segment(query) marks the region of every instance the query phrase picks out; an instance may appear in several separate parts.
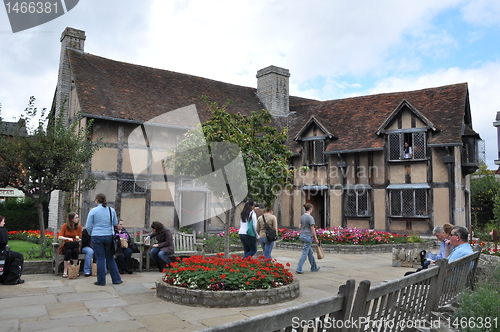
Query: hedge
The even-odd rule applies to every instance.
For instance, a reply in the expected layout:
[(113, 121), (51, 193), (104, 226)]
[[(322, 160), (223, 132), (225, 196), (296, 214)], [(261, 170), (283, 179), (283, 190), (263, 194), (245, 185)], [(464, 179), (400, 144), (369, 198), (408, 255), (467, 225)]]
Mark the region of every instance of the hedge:
[[(0, 214), (6, 218), (6, 223), (5, 227), (10, 231), (31, 230), (38, 230), (39, 228), (38, 213), (34, 201), (29, 198), (19, 200), (9, 200), (0, 203)], [(48, 221), (48, 201), (43, 203), (44, 209), (44, 213), (45, 227), (47, 227)]]

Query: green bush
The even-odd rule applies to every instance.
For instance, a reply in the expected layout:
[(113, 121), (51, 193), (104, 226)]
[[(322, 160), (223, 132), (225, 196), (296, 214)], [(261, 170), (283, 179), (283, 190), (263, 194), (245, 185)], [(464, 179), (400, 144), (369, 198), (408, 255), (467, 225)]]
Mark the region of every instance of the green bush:
[(463, 332), (480, 332), (485, 331), (496, 332), (500, 332), (500, 266), (495, 266), (490, 275), (478, 284), (474, 291), (462, 294), (459, 299), (460, 306), (450, 321), (451, 327), (459, 329)]
[[(205, 235), (205, 239), (204, 241), (205, 247), (205, 251), (208, 253), (219, 253), (224, 252), (224, 238), (223, 236), (215, 235)], [(241, 243), (239, 239), (240, 238), (235, 238), (230, 236), (230, 245), (240, 245)]]
[[(6, 227), (9, 231), (28, 230), (40, 229), (38, 218), (38, 213), (34, 201), (29, 198), (19, 200), (10, 200), (0, 203), (0, 215), (3, 215), (6, 219)], [(44, 213), (45, 227), (47, 227), (48, 219), (48, 201), (43, 203), (44, 207)]]

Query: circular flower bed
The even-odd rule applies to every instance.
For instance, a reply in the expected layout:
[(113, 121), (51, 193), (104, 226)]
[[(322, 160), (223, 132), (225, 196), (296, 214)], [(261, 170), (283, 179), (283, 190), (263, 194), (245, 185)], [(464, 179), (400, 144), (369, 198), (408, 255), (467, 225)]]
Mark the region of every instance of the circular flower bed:
[[(235, 254), (230, 258), (224, 258), (222, 253), (212, 257), (193, 256), (186, 258), (178, 259), (167, 269), (164, 277), (156, 282), (156, 296), (178, 304), (211, 307), (238, 307), (243, 306), (266, 305), (288, 301), (296, 298), (300, 295), (299, 282), (293, 280), (293, 275), (285, 266), (272, 259), (266, 259), (262, 256), (256, 259), (249, 258), (243, 259)], [(287, 262), (287, 267), (291, 266)]]
[[(178, 259), (170, 265), (165, 274), (163, 281), (171, 285), (193, 289), (213, 291), (232, 290), (244, 290), (267, 289), (275, 288), (293, 283), (293, 274), (283, 265), (272, 259), (264, 259), (262, 256), (256, 259), (250, 258), (243, 259), (235, 255), (230, 258), (224, 258), (222, 253), (215, 256), (211, 257), (193, 256), (186, 258)], [(291, 266), (287, 263), (287, 267)]]

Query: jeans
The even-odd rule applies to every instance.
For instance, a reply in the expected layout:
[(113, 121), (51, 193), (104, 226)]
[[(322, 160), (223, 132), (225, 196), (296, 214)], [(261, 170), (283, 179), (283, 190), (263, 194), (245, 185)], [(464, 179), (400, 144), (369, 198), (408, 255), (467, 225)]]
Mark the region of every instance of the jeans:
[(122, 248), (122, 252), (121, 254), (116, 256), (116, 259), (118, 267), (120, 270), (124, 270), (127, 271), (128, 269), (128, 264), (131, 258), (132, 254), (132, 249), (130, 248)]
[(301, 273), (303, 273), (303, 265), (307, 257), (308, 260), (311, 265), (311, 271), (317, 271), (318, 269), (317, 265), (315, 260), (313, 251), (311, 247), (312, 241), (313, 238), (311, 236), (300, 233), (300, 239), (303, 244), (303, 248), (301, 257), (300, 257), (296, 271), (296, 272)]
[(84, 267), (84, 269), (83, 267), (84, 274), (91, 274), (92, 270), (91, 271), (91, 266), (93, 259), (94, 251), (92, 247), (86, 246), (87, 247), (83, 247), (81, 251), (85, 254)]
[(240, 240), (242, 243), (244, 250), (244, 254), (243, 258), (252, 257), (257, 251), (257, 249), (256, 238), (245, 234), (239, 234)]
[(111, 235), (107, 236), (92, 236), (91, 240), (95, 253), (97, 261), (97, 283), (100, 285), (106, 285), (106, 265), (107, 265), (113, 284), (118, 283), (122, 281), (118, 271), (117, 265), (114, 259), (114, 255), (112, 253), (112, 248), (113, 244)]
[(151, 258), (156, 264), (158, 268), (162, 270), (166, 268), (166, 266), (170, 264), (171, 260), (169, 259), (168, 254), (157, 247), (152, 247), (149, 253)]
[(263, 253), (264, 257), (270, 259), (271, 257), (271, 253), (274, 246), (274, 241), (268, 241), (266, 237), (261, 237), (259, 240), (261, 245), (263, 249)]

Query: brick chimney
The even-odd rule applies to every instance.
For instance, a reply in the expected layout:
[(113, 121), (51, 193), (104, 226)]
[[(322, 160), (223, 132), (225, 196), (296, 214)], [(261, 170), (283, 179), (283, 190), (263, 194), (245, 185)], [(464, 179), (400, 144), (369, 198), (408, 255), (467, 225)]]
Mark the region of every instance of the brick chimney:
[(70, 65), (67, 53), (67, 49), (70, 48), (82, 51), (84, 50), (84, 44), (86, 37), (84, 31), (68, 27), (63, 32), (60, 39), (61, 45), (60, 61), (56, 94), (56, 106), (55, 111), (58, 116), (60, 112), (64, 112), (67, 121), (67, 116), (70, 90), (72, 82)]
[[(67, 49), (70, 48), (82, 51), (84, 50), (85, 35), (84, 31), (68, 27), (63, 32), (60, 39), (61, 45), (60, 59), (57, 86), (56, 85), (55, 106), (55, 115), (58, 116), (62, 111), (64, 115), (64, 120), (68, 123), (69, 113), (68, 115), (71, 86), (72, 84), (71, 70), (69, 60), (67, 53)], [(52, 192), (49, 207), (48, 227), (55, 232), (57, 232), (65, 221), (66, 219), (66, 215), (64, 202), (65, 198), (65, 193), (57, 190)]]
[(286, 69), (274, 66), (270, 66), (258, 71), (256, 76), (257, 78), (257, 94), (260, 100), (273, 116), (278, 117), (286, 117), (289, 113), (289, 80), (290, 74), (288, 69)]

